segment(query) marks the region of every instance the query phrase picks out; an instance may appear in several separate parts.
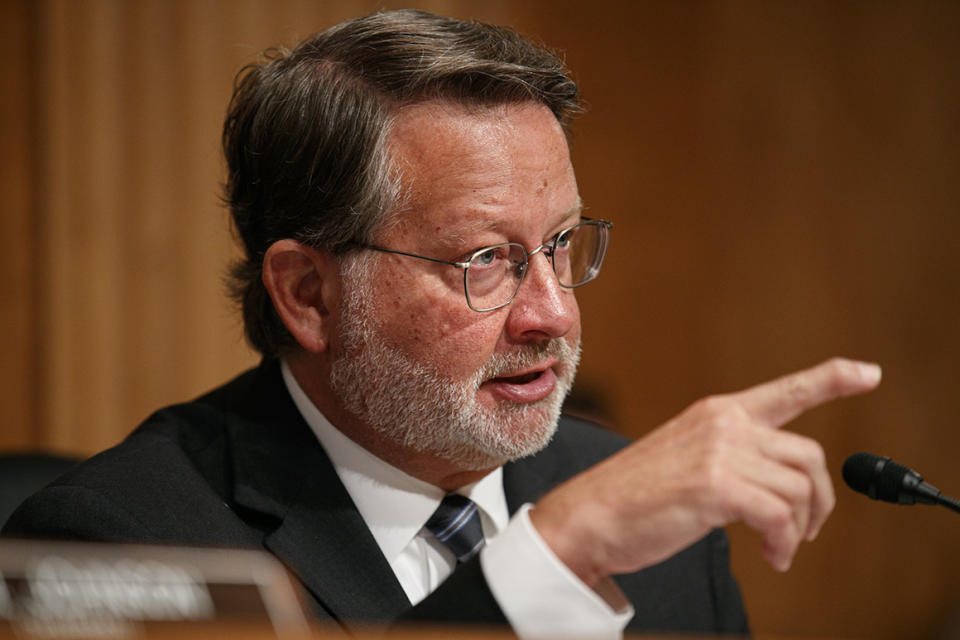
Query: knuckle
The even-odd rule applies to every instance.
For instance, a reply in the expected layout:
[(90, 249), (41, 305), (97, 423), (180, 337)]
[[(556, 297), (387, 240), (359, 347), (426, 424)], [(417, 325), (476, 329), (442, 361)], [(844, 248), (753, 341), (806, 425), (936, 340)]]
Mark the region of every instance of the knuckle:
[(829, 358), (826, 362), (827, 365), (833, 367), (842, 366), (844, 359), (838, 356), (834, 356)]
[(705, 398), (698, 403), (698, 409), (700, 421), (708, 430), (718, 431), (722, 432), (733, 428), (749, 419), (747, 412), (738, 402), (728, 395), (717, 395)]
[(729, 400), (726, 396), (720, 395), (711, 395), (699, 400), (695, 405), (699, 412), (709, 415), (714, 415), (721, 414), (729, 404)]
[(826, 467), (826, 455), (822, 445), (818, 442), (812, 439), (806, 441), (806, 445), (802, 454), (807, 464), (808, 468), (815, 468), (817, 469)]
[(833, 357), (828, 360), (828, 369), (831, 374), (836, 375), (842, 375), (845, 369), (845, 363), (842, 358), (837, 357)]
[(836, 497), (834, 493), (830, 492), (829, 494), (822, 497), (822, 507), (825, 514), (831, 513), (834, 509), (836, 505)]
[(785, 503), (780, 503), (771, 508), (766, 518), (768, 526), (775, 529), (782, 529), (793, 525), (793, 510)]
[(825, 451), (820, 443), (815, 439), (795, 434), (788, 434), (790, 437), (790, 447), (795, 466), (800, 470), (806, 473), (817, 473), (821, 470), (826, 469), (827, 463)]
[(851, 372), (852, 367), (852, 363), (847, 359), (840, 357), (832, 357), (827, 361), (827, 365), (832, 373), (840, 375)]
[(723, 437), (725, 433), (735, 426), (736, 422), (733, 417), (729, 412), (723, 412), (712, 414), (706, 422), (705, 420), (705, 425), (711, 434), (714, 440), (718, 440)]
[(835, 494), (831, 491), (828, 495), (824, 496), (823, 501), (823, 505), (825, 513), (829, 514), (833, 511), (835, 507), (837, 502)]
[(785, 381), (785, 392), (789, 397), (793, 403), (803, 406), (809, 404), (811, 397), (811, 390), (810, 385), (806, 378), (801, 376), (790, 376)]
[(796, 479), (790, 483), (790, 492), (792, 500), (795, 504), (800, 503), (805, 503), (810, 501), (813, 494), (814, 484), (812, 480), (807, 476), (803, 474), (797, 474)]
[(834, 357), (828, 361), (828, 368), (829, 376), (828, 391), (833, 395), (839, 394), (843, 389), (847, 380), (857, 377), (858, 373), (855, 364), (848, 360), (838, 357)]

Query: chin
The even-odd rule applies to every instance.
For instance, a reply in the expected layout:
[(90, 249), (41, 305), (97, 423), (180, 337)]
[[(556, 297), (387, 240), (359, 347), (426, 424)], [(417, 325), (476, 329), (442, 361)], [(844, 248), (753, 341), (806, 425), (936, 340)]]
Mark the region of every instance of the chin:
[(474, 468), (483, 468), (500, 465), (536, 454), (548, 445), (556, 432), (562, 400), (562, 396), (557, 399), (549, 399), (535, 403), (519, 405), (512, 403), (499, 406), (486, 417), (486, 429), (478, 429), (472, 435), (471, 442), (463, 442), (464, 447), (473, 452), (468, 456)]

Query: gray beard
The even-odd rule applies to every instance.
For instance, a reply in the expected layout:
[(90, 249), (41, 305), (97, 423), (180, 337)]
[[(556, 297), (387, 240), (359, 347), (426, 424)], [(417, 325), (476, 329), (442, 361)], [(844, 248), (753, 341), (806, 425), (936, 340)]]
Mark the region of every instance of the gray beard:
[[(343, 267), (344, 292), (340, 336), (343, 352), (331, 365), (331, 386), (348, 411), (385, 438), (408, 450), (429, 453), (452, 463), (464, 470), (488, 469), (538, 452), (548, 444), (556, 430), (562, 404), (572, 385), (580, 354), (580, 344), (571, 345), (562, 339), (553, 339), (542, 345), (526, 345), (515, 352), (493, 355), (469, 380), (460, 381), (444, 376), (428, 364), (414, 361), (410, 356), (382, 340), (375, 327), (363, 268), (351, 269)], [(484, 381), (509, 374), (542, 362), (549, 357), (558, 359), (556, 388), (546, 399), (530, 404), (500, 403), (492, 410), (478, 402), (477, 391)]]

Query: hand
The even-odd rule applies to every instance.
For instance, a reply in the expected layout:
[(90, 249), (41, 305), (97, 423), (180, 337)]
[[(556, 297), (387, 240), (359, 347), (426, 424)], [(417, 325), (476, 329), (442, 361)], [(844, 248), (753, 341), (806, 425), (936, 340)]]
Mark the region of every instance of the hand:
[(880, 383), (880, 367), (838, 358), (738, 393), (709, 397), (695, 403), (680, 415), (613, 456), (567, 481), (542, 498), (530, 513), (533, 524), (558, 557), (591, 587), (606, 576), (634, 571), (658, 563), (685, 548), (716, 527), (740, 520), (763, 534), (763, 556), (778, 570), (788, 569), (801, 540), (813, 540), (834, 506), (835, 498), (821, 446), (814, 440), (778, 428), (807, 410), (836, 398), (866, 392)]

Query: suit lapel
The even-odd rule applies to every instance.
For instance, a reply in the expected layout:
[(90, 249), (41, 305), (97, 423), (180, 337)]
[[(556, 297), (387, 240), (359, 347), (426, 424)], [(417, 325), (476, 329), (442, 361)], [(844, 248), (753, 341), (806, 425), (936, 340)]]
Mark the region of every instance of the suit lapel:
[(277, 362), (267, 361), (256, 371), (249, 389), (243, 390), (235, 405), (238, 419), (231, 426), (234, 500), (238, 512), (250, 522), (258, 522), (265, 535), (262, 543), (296, 574), (326, 612), (337, 620), (391, 620), (411, 606), (403, 590), (316, 438), (295, 407), (284, 385)]
[(292, 506), (277, 529), (265, 537), (264, 545), (297, 574), (323, 608), (338, 620), (390, 621), (410, 607), (410, 603), (360, 515), (341, 486), (334, 490), (313, 485), (304, 492), (303, 500)]

